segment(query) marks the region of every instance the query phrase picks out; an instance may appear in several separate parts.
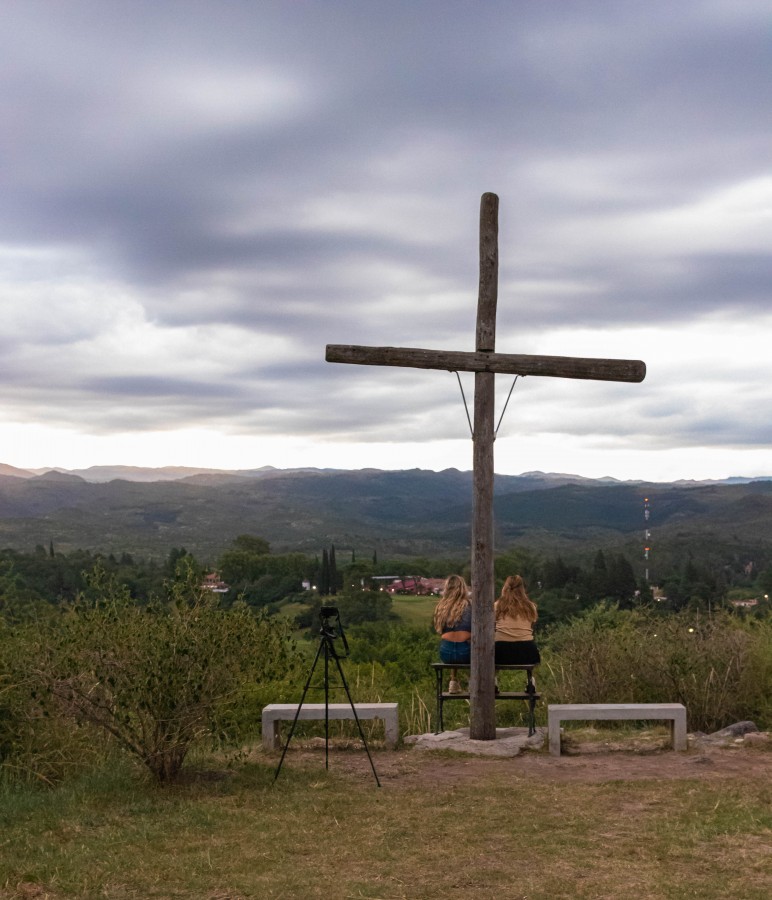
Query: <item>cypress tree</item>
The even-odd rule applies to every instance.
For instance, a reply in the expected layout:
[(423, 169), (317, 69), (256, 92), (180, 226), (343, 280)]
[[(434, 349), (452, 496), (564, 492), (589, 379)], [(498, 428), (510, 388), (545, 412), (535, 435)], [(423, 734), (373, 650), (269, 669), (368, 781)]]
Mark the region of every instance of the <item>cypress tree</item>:
[(327, 596), (330, 592), (330, 570), (328, 553), (325, 547), (322, 556), (322, 563), (318, 589), (321, 596)]
[(329, 593), (335, 595), (337, 594), (338, 580), (334, 545), (331, 545), (329, 557)]

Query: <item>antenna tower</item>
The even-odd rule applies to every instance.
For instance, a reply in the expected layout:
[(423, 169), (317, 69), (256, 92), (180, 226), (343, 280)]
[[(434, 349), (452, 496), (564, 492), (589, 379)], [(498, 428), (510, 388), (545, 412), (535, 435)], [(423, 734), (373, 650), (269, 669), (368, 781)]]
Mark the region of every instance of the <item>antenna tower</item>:
[(644, 577), (647, 584), (649, 583), (649, 563), (651, 547), (651, 532), (649, 527), (650, 513), (651, 512), (649, 499), (647, 496), (644, 500), (644, 551), (643, 555), (645, 560)]

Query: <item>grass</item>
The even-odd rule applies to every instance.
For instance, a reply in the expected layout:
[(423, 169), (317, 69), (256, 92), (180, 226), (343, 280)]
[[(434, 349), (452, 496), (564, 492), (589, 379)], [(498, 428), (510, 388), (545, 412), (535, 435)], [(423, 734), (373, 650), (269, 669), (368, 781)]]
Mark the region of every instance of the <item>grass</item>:
[(257, 755), (234, 770), (166, 789), (155, 788), (129, 768), (117, 767), (52, 791), (18, 788), (0, 793), (0, 897), (210, 898), (214, 900), (267, 897), (383, 898), (500, 897), (540, 900), (559, 898), (633, 898), (637, 900), (742, 897), (746, 900), (766, 900), (772, 886), (772, 786), (738, 777), (598, 783), (560, 782), (526, 777), (514, 760), (510, 772), (483, 759), (468, 760), (453, 778), (443, 777), (442, 759), (415, 752), (396, 757), (375, 751), (376, 765), (390, 761), (389, 777), (378, 790), (368, 769), (347, 764), (345, 749), (332, 752), (330, 773), (324, 771), (323, 753), (289, 753), (278, 782), (272, 784), (276, 758)]
[(392, 598), (392, 609), (400, 618), (403, 623), (412, 627), (431, 627), (434, 611), (439, 598), (435, 596), (415, 596), (394, 594)]

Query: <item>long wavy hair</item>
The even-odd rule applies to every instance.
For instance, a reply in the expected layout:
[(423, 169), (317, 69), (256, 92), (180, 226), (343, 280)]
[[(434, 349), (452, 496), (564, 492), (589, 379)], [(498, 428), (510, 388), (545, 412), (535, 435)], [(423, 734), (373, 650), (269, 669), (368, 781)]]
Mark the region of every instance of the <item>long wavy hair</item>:
[(520, 575), (508, 576), (502, 588), (501, 595), (495, 602), (494, 608), (496, 621), (503, 618), (524, 618), (531, 623), (537, 622), (538, 616), (537, 606), (531, 601), (526, 592), (524, 581)]
[(436, 632), (442, 634), (443, 625), (455, 625), (460, 619), (466, 607), (469, 603), (469, 589), (464, 579), (458, 575), (452, 575), (447, 578), (444, 587), (443, 594), (435, 609), (433, 623)]

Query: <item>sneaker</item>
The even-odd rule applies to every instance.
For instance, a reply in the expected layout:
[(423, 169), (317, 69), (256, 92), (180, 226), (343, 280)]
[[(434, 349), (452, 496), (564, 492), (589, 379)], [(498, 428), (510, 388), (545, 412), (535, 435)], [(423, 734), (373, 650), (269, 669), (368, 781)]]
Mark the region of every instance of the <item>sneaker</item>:
[(455, 679), (451, 679), (448, 688), (448, 692), (452, 694), (458, 694), (462, 693), (460, 683)]

